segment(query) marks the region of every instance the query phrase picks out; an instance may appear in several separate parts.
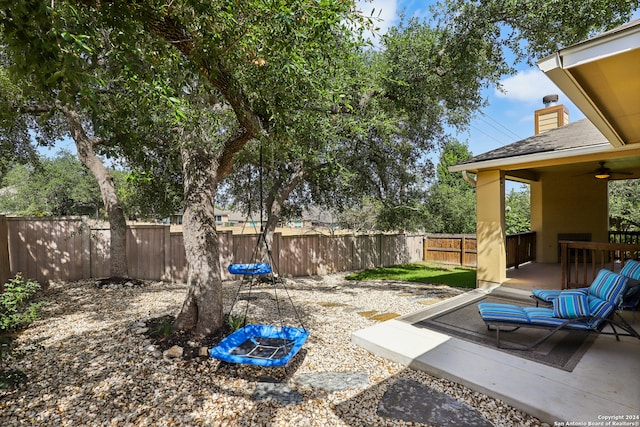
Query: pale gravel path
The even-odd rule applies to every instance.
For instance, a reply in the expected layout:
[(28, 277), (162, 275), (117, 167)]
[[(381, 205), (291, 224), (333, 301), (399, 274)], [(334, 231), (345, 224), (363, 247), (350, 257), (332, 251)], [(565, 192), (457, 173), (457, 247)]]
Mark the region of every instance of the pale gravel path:
[[(219, 362), (209, 358), (198, 361), (164, 361), (143, 350), (144, 337), (133, 332), (132, 325), (142, 319), (177, 313), (185, 296), (186, 288), (183, 284), (153, 283), (141, 288), (97, 289), (90, 281), (52, 284), (48, 292), (50, 302), (44, 309), (43, 318), (23, 333), (19, 341), (21, 348), (37, 347), (25, 359), (14, 362), (14, 366), (23, 370), (30, 378), (27, 386), (11, 392), (0, 391), (0, 426), (80, 426), (84, 425), (147, 426), (388, 426), (421, 425), (381, 417), (376, 414), (379, 402), (386, 389), (398, 379), (405, 378), (418, 381), (470, 405), (496, 426), (544, 425), (537, 420), (496, 400), (449, 382), (380, 358), (351, 343), (351, 332), (377, 323), (358, 314), (362, 311), (393, 312), (403, 315), (425, 308), (425, 304), (458, 294), (463, 291), (445, 287), (395, 282), (349, 282), (338, 274), (317, 278), (303, 278), (287, 281), (289, 291), (312, 334), (304, 346), (305, 357), (285, 384), (302, 396), (300, 403), (288, 404), (272, 400), (254, 400), (252, 395), (258, 384), (255, 375), (229, 375), (229, 369), (218, 371)], [(302, 386), (295, 381), (296, 375), (326, 372), (362, 372), (368, 372), (369, 385), (332, 392)], [(272, 292), (259, 287), (256, 291), (261, 298), (253, 302), (249, 315), (254, 321), (273, 323), (277, 315), (273, 313)], [(235, 291), (235, 283), (224, 284), (229, 302)], [(284, 315), (294, 317), (289, 309)]]

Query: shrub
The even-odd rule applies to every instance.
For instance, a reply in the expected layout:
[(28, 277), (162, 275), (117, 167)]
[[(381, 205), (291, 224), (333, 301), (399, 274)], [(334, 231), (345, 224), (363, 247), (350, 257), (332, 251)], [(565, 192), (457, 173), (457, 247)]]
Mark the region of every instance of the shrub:
[(157, 320), (158, 323), (152, 327), (150, 334), (151, 337), (158, 338), (164, 338), (168, 337), (171, 333), (172, 327), (174, 320), (174, 316), (166, 316)]
[(246, 325), (246, 320), (247, 320), (244, 316), (240, 315), (234, 315), (230, 313), (227, 316), (227, 325), (232, 329), (230, 330), (235, 331), (241, 328)]
[[(9, 280), (4, 286), (4, 291), (0, 296), (0, 364), (7, 357), (14, 354), (12, 349), (13, 333), (20, 329), (25, 327), (39, 318), (41, 304), (31, 302), (32, 298), (41, 287), (38, 283), (24, 278), (20, 273), (14, 278)], [(13, 369), (0, 369), (0, 388), (13, 387), (26, 382), (26, 377), (21, 371)]]

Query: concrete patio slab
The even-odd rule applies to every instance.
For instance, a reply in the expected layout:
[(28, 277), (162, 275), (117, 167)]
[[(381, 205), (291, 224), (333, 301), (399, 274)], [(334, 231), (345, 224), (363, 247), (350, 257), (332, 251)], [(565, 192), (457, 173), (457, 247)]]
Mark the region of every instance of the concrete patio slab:
[[(455, 304), (463, 304), (482, 297), (484, 291), (475, 290), (417, 313), (380, 323), (354, 333), (352, 337), (353, 342), (375, 354), (436, 376), (465, 385), (471, 389), (499, 399), (552, 425), (597, 425), (618, 416), (640, 416), (640, 340), (630, 337), (623, 337), (618, 343), (614, 336), (598, 335), (595, 341), (573, 370), (569, 372), (531, 361), (494, 349), (423, 328), (416, 327), (411, 324), (439, 313)], [(523, 290), (506, 290), (516, 292), (527, 292)], [(639, 319), (633, 325), (638, 329)], [(626, 419), (635, 423), (640, 420)]]

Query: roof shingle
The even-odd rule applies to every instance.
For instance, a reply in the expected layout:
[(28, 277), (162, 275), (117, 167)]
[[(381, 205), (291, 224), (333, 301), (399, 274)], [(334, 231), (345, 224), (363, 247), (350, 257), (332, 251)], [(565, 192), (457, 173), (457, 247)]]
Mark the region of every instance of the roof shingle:
[(610, 144), (607, 140), (593, 124), (588, 119), (583, 119), (538, 135), (532, 136), (505, 146), (479, 155), (457, 164), (471, 164), (483, 161), (517, 157), (527, 155), (546, 152), (560, 151), (604, 144)]

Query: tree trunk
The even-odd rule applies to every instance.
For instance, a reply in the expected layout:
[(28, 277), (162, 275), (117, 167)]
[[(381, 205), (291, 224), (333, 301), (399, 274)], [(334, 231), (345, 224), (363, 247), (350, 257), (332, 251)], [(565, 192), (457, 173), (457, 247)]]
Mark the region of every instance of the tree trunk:
[(200, 144), (189, 142), (181, 150), (183, 170), (184, 195), (183, 236), (188, 266), (187, 281), (188, 293), (174, 325), (174, 330), (194, 331), (196, 335), (203, 336), (215, 331), (223, 325), (223, 297), (219, 250), (219, 242), (216, 228), (213, 203), (217, 185), (217, 173), (210, 150), (205, 147), (206, 143), (203, 140)]
[(113, 179), (109, 171), (95, 153), (94, 147), (97, 143), (98, 139), (88, 137), (83, 127), (81, 118), (75, 110), (61, 105), (57, 105), (58, 109), (65, 115), (71, 135), (75, 142), (79, 159), (87, 167), (97, 180), (110, 226), (110, 277), (128, 277), (128, 268), (126, 252), (126, 220), (118, 199)]
[(301, 164), (296, 166), (296, 170), (287, 183), (272, 188), (268, 197), (267, 196), (266, 204), (268, 215), (264, 236), (268, 248), (272, 249), (273, 237), (276, 228), (281, 218), (283, 206), (291, 193), (302, 183), (304, 178), (307, 174)]
[(185, 200), (185, 209), (183, 217), (183, 235), (188, 265), (187, 281), (188, 293), (174, 325), (174, 330), (192, 331), (201, 336), (214, 331), (223, 325), (223, 298), (219, 254), (219, 245), (213, 207), (218, 181), (231, 172), (233, 165), (233, 157), (252, 138), (261, 133), (262, 129), (261, 121), (251, 108), (248, 97), (232, 72), (226, 68), (221, 60), (209, 61), (199, 53), (193, 53), (194, 37), (184, 25), (170, 15), (153, 13), (142, 17), (145, 25), (151, 33), (160, 37), (176, 48), (199, 68), (200, 72), (220, 93), (233, 110), (239, 126), (238, 133), (228, 138), (215, 154), (207, 144), (211, 142), (203, 135), (198, 138), (196, 130), (191, 140), (181, 146)]

